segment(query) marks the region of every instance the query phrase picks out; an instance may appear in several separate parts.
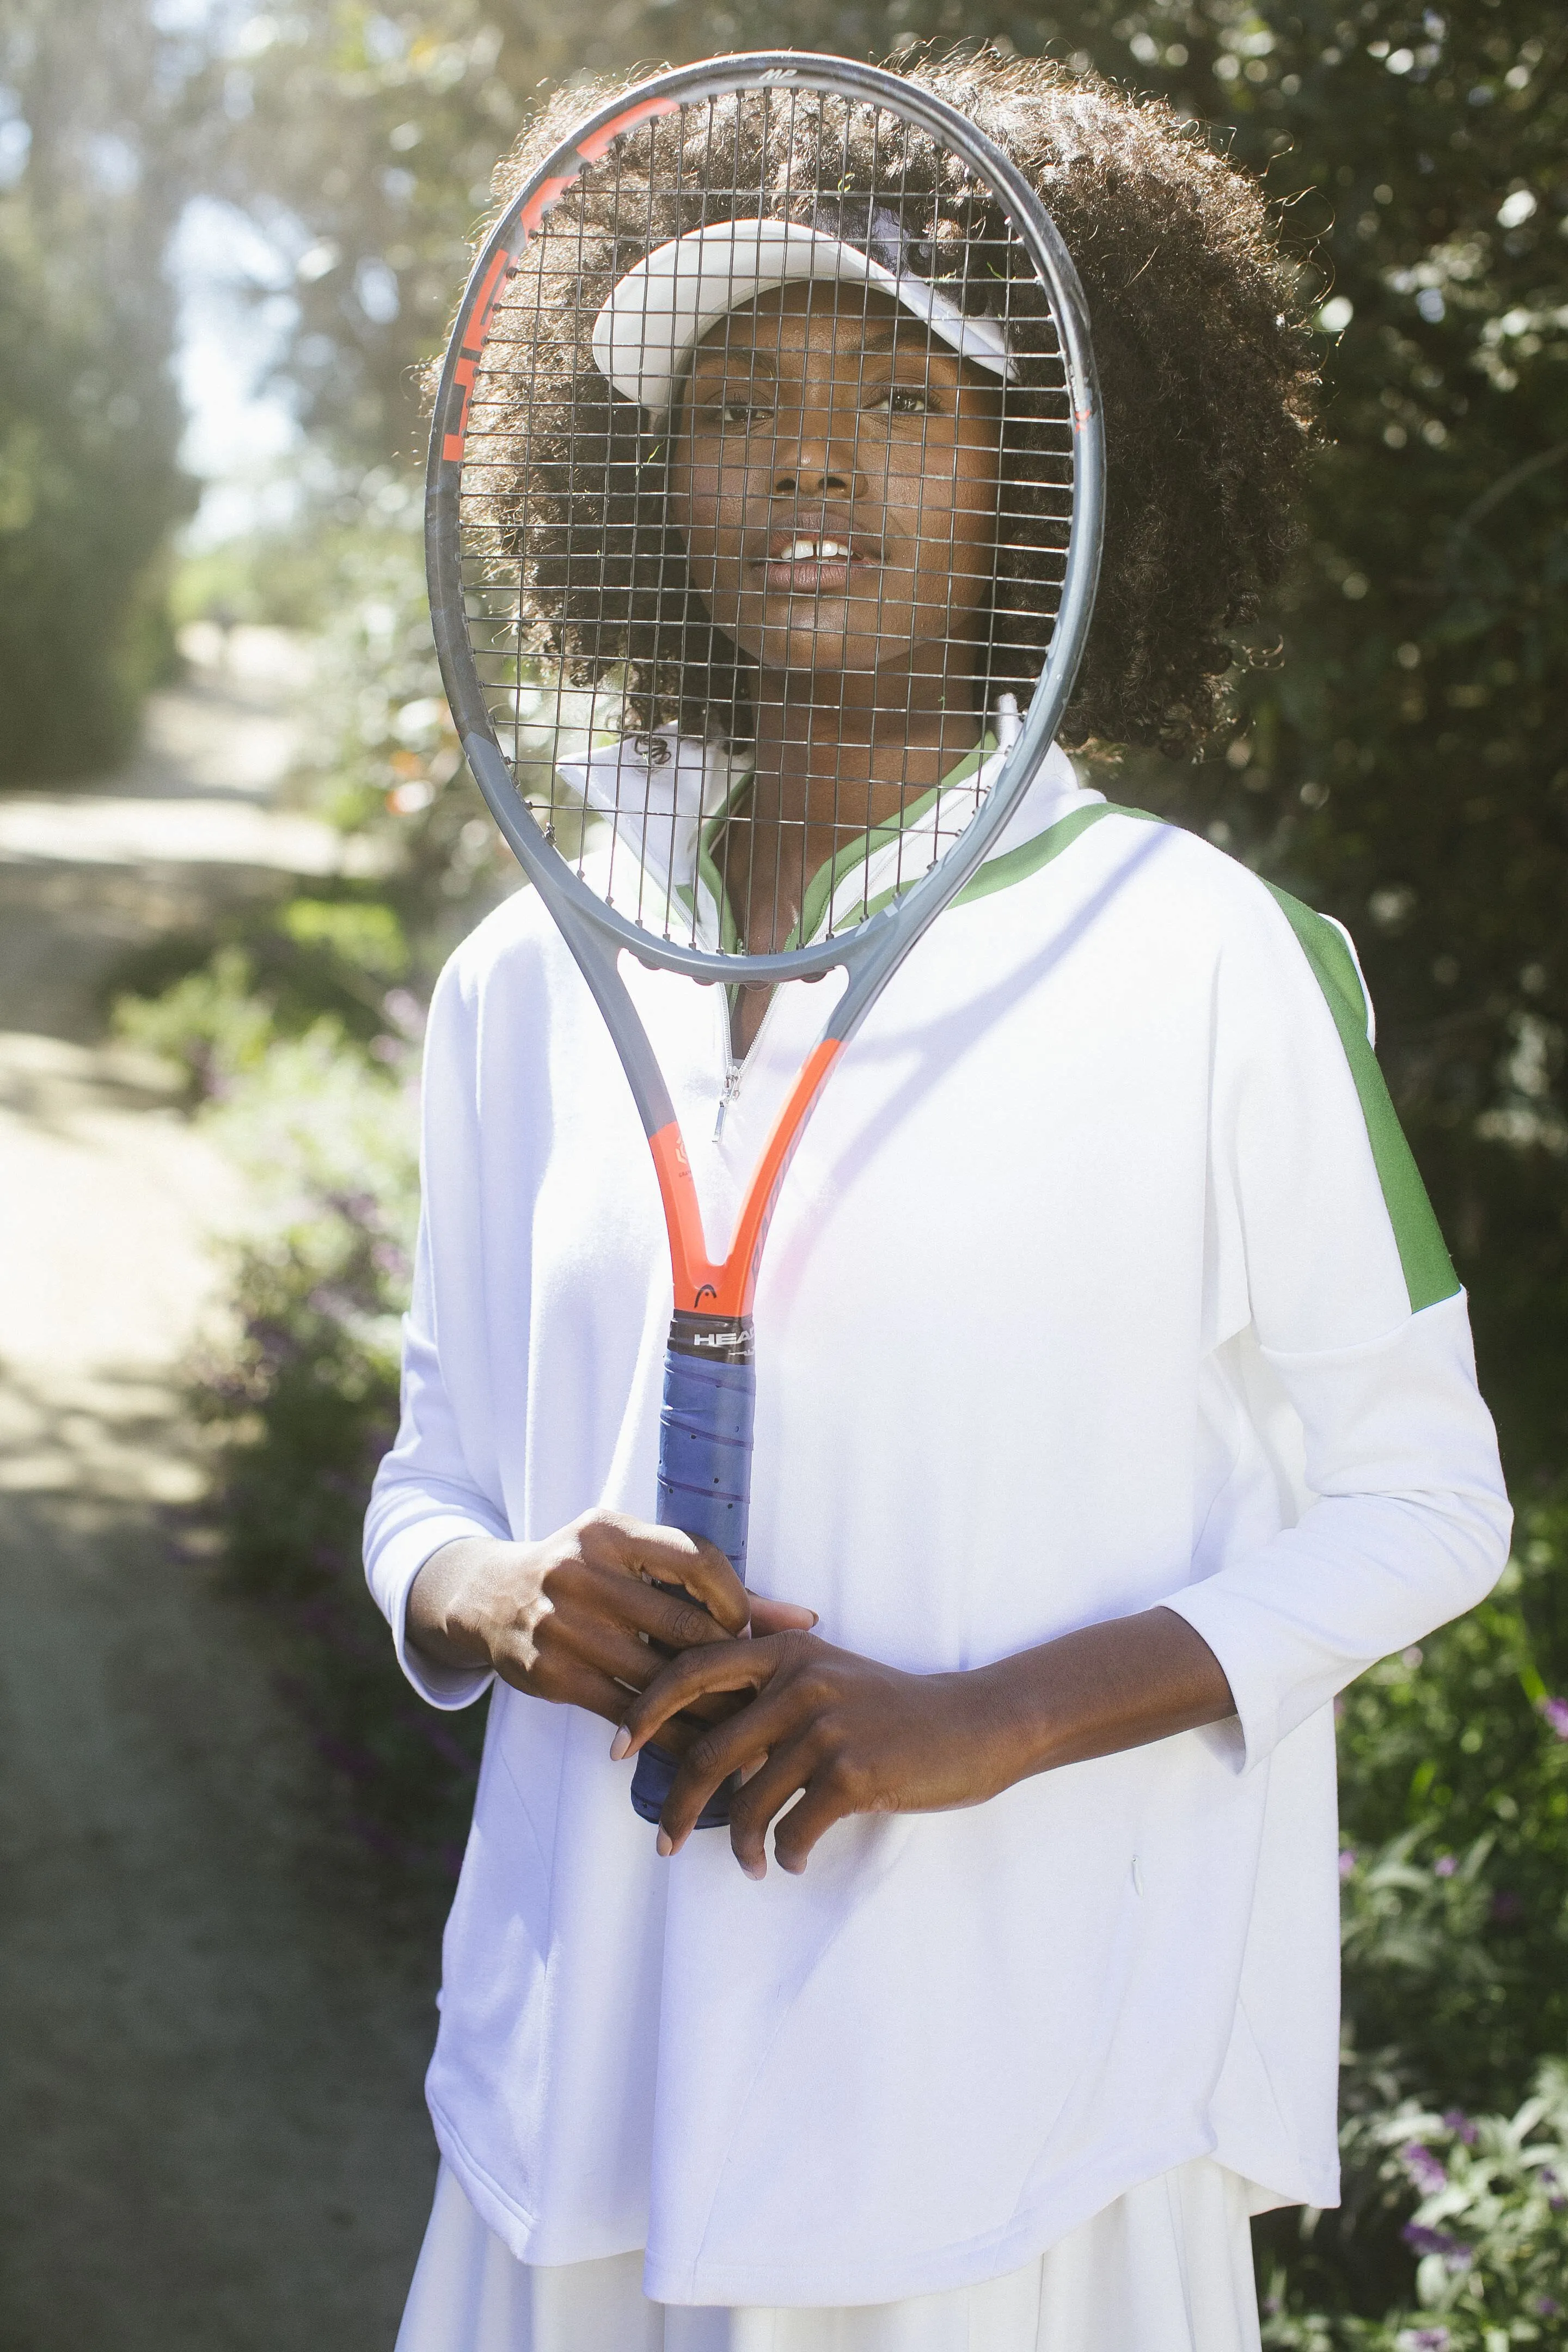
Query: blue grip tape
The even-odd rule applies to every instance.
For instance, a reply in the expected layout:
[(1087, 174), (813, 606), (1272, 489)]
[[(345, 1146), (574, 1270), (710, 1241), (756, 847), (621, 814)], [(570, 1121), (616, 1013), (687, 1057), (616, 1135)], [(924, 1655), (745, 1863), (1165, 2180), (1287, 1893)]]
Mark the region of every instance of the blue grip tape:
[[(755, 1392), (753, 1364), (703, 1360), (672, 1349), (666, 1354), (656, 1521), (714, 1543), (744, 1583)], [(657, 1822), (679, 1766), (675, 1759), (651, 1744), (639, 1753), (631, 1790), (633, 1808), (646, 1820)], [(721, 1826), (729, 1820), (730, 1784), (723, 1785), (708, 1802), (695, 1825), (700, 1828)]]
[(666, 1356), (658, 1486), (657, 1522), (713, 1542), (744, 1581), (755, 1391), (752, 1364), (706, 1361), (671, 1349)]

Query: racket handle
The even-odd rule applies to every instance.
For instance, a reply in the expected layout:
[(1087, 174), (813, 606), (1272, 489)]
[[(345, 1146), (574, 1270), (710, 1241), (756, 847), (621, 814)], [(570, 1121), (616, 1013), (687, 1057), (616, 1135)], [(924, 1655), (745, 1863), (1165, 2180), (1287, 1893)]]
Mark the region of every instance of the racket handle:
[[(656, 1520), (716, 1545), (744, 1583), (754, 1408), (752, 1319), (676, 1311), (666, 1351)], [(644, 1820), (657, 1822), (678, 1768), (677, 1759), (651, 1743), (638, 1756), (631, 1790), (632, 1804)], [(726, 1781), (709, 1801), (696, 1822), (700, 1829), (727, 1822), (732, 1781)]]

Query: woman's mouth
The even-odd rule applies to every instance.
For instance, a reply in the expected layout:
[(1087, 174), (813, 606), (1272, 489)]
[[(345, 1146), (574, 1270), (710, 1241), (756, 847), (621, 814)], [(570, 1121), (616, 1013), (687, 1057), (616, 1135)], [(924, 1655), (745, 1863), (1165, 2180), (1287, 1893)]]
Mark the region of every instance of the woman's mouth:
[(813, 595), (844, 590), (852, 575), (874, 569), (878, 555), (862, 542), (843, 535), (776, 533), (759, 566), (769, 588)]

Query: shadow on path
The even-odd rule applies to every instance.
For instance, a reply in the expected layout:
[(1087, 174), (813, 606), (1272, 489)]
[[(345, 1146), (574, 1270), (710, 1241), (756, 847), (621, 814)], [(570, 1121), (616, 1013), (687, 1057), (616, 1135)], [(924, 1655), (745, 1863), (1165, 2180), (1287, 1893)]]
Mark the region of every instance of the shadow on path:
[[(277, 1692), (269, 1629), (223, 1588), (211, 1560), (171, 1541), (171, 1508), (200, 1497), (201, 1460), (182, 1416), (177, 1368), (197, 1328), (222, 1311), (211, 1246), (244, 1207), (236, 1174), (175, 1112), (158, 1068), (101, 1041), (97, 991), (118, 956), (247, 893), (285, 887), (304, 839), (268, 804), (289, 754), (290, 679), (210, 675), (161, 702), (152, 747), (131, 774), (79, 797), (55, 839), (44, 794), (0, 798), (0, 2239), (2, 2352), (387, 2352), (428, 2203), (436, 2164), (419, 2088), (434, 2026), (435, 1934), (426, 1915), (399, 1921), (374, 1868), (332, 1828), (324, 1769)], [(237, 866), (200, 828), (204, 805), (253, 827)], [(115, 804), (137, 811), (145, 856), (116, 856)], [(184, 830), (159, 832), (162, 789)]]

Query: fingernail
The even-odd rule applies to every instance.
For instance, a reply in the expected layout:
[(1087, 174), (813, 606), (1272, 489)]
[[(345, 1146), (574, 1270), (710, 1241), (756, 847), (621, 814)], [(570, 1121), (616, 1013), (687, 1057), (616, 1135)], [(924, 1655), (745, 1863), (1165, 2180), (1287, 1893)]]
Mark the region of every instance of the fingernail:
[(815, 1626), (820, 1622), (819, 1613), (814, 1611), (810, 1612), (812, 1625)]
[(610, 1752), (611, 1759), (617, 1762), (625, 1759), (631, 1746), (631, 1736), (627, 1728), (623, 1726), (617, 1728), (613, 1738)]
[(764, 1878), (766, 1874), (765, 1861), (758, 1859), (751, 1861), (742, 1860), (741, 1866), (745, 1874), (752, 1881), (759, 1881)]
[(666, 1831), (660, 1828), (658, 1832), (656, 1843), (657, 1853), (662, 1857), (668, 1857), (673, 1853), (674, 1848), (673, 1842)]

